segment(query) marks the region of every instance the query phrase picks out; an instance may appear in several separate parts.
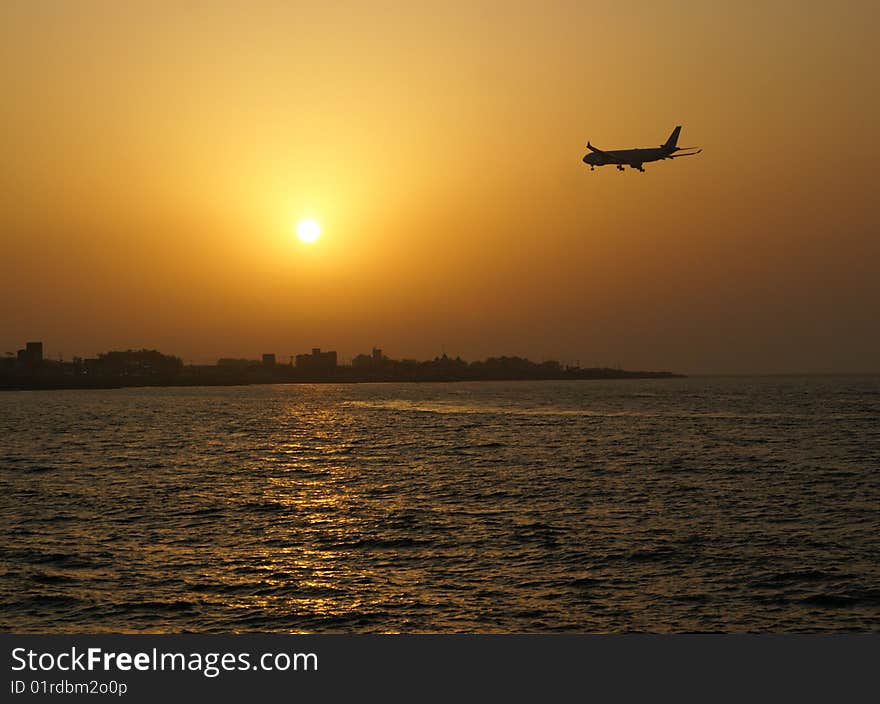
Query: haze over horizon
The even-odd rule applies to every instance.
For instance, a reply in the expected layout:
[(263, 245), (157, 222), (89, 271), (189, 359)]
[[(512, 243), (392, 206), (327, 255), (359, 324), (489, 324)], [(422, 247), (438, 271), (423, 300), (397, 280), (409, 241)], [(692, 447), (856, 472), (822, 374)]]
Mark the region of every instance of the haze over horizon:
[[(872, 35), (880, 14), (874, 2), (768, 2), (755, 7), (716, 2), (468, 2), (299, 4), (287, 2), (11, 2), (0, 7), (0, 93), (5, 107), (0, 134), (0, 354), (42, 339), (49, 354), (90, 356), (102, 350), (148, 347), (198, 362), (273, 352), (283, 357), (319, 346), (349, 357), (379, 345), (392, 357), (431, 358), (442, 352), (472, 360), (505, 354), (691, 373), (880, 372), (880, 242), (876, 198), (880, 113)], [(698, 157), (645, 165), (647, 174), (581, 164), (587, 140), (604, 149), (660, 145), (678, 123), (684, 126), (679, 144), (703, 147)], [(296, 240), (295, 225), (308, 217), (320, 223), (321, 237), (309, 244)]]

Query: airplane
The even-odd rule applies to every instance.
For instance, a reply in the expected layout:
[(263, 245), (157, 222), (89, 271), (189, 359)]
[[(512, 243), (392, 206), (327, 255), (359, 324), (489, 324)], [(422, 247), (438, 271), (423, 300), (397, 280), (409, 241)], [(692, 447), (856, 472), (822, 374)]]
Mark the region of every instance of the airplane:
[[(665, 143), (657, 148), (647, 148), (604, 151), (594, 147), (588, 140), (587, 149), (592, 152), (583, 157), (583, 162), (590, 165), (591, 172), (597, 166), (614, 164), (619, 171), (624, 171), (625, 165), (644, 173), (643, 163), (699, 154), (703, 149), (696, 147), (681, 148), (676, 145), (682, 126), (676, 126)], [(676, 153), (693, 149), (697, 150), (684, 153)]]

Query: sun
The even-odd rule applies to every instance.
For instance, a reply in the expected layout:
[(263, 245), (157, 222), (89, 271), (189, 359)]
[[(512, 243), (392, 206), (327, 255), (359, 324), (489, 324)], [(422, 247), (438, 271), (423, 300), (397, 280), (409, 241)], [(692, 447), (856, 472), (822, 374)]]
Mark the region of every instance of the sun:
[(305, 243), (313, 243), (320, 237), (321, 231), (319, 223), (312, 219), (304, 219), (299, 222), (296, 227), (296, 233), (299, 240)]

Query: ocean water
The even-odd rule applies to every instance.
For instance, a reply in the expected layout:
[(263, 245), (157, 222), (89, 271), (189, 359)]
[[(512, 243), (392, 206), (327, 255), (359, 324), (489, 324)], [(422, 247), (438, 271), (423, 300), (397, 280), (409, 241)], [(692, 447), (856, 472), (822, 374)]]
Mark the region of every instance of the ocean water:
[(312, 385), (0, 393), (0, 630), (19, 632), (706, 632), (879, 631), (880, 616), (880, 377), (781, 377), (495, 383)]

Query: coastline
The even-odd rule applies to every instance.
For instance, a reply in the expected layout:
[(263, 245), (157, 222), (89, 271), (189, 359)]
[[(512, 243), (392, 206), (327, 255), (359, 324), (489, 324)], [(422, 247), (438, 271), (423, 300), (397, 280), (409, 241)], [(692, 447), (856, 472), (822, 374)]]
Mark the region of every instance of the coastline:
[(78, 376), (38, 375), (26, 377), (0, 377), (0, 391), (67, 390), (90, 390), (151, 387), (216, 387), (276, 384), (336, 384), (403, 383), (416, 384), (431, 383), (594, 380), (685, 379), (687, 375), (664, 371), (633, 371), (609, 369), (589, 369), (555, 375), (460, 375), (374, 375), (347, 373), (348, 368), (340, 367), (340, 372), (332, 375), (311, 376), (288, 373), (233, 375), (218, 373), (207, 373), (182, 374), (176, 377), (111, 377), (89, 378)]

